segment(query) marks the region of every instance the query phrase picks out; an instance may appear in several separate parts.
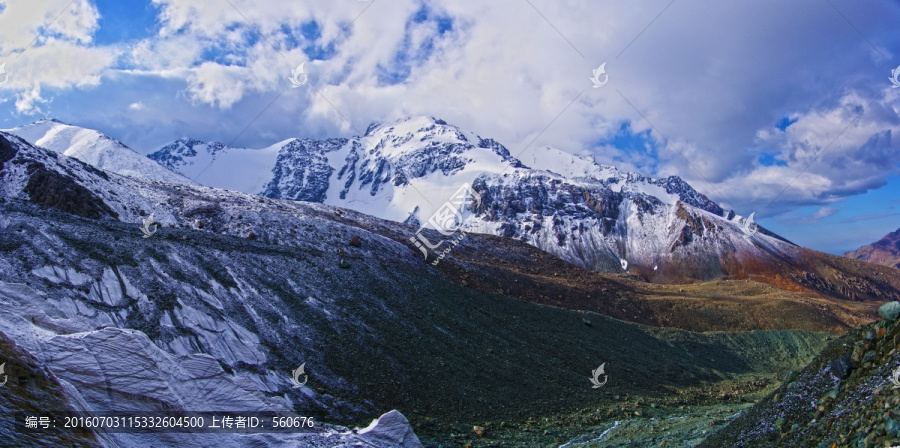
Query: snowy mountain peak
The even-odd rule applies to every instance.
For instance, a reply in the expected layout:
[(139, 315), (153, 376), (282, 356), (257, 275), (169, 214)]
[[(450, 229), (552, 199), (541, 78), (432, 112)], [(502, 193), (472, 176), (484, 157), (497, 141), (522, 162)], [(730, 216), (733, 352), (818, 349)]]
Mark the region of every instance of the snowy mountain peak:
[(122, 175), (179, 184), (187, 184), (191, 183), (188, 179), (164, 167), (136, 152), (119, 141), (97, 131), (63, 123), (54, 119), (44, 119), (31, 124), (4, 131), (21, 138), (36, 146), (40, 146), (60, 154), (72, 157), (99, 168)]
[(376, 145), (381, 154), (387, 157), (401, 157), (409, 152), (425, 147), (446, 144), (466, 145), (471, 146), (471, 142), (478, 142), (478, 137), (471, 133), (465, 133), (456, 126), (448, 125), (445, 121), (431, 117), (419, 116), (395, 121), (389, 124), (372, 123), (367, 129), (366, 133), (361, 139), (363, 144), (369, 147)]
[(450, 125), (444, 120), (429, 116), (409, 116), (392, 121), (389, 123), (385, 123), (378, 121), (374, 121), (368, 126), (364, 136), (370, 136), (375, 133), (383, 131), (387, 129), (394, 130), (405, 133), (421, 131), (427, 131), (437, 126), (442, 126), (458, 130), (457, 127)]
[(551, 147), (543, 147), (533, 151), (524, 158), (523, 163), (531, 167), (552, 173), (568, 179), (587, 178), (598, 180), (607, 180), (611, 178), (622, 178), (626, 175), (614, 167), (597, 163), (590, 157), (573, 155)]
[(154, 152), (148, 155), (149, 158), (170, 169), (176, 170), (180, 167), (194, 162), (200, 153), (205, 153), (214, 156), (219, 152), (225, 149), (225, 144), (217, 142), (205, 142), (185, 137), (183, 137), (175, 141), (158, 149)]
[[(362, 136), (322, 140), (291, 139), (261, 150), (227, 148), (182, 138), (150, 156), (156, 160), (191, 177), (204, 173), (197, 181), (203, 184), (267, 196), (271, 198), (318, 202), (347, 208), (397, 222), (426, 222), (464, 184), (472, 185), (483, 198), (478, 209), (462, 223), (466, 231), (493, 234), (521, 240), (587, 268), (618, 272), (627, 260), (633, 268), (654, 264), (661, 258), (689, 258), (702, 251), (719, 260), (723, 253), (750, 249), (759, 243), (749, 240), (719, 206), (676, 176), (655, 179), (594, 162), (593, 158), (575, 155), (548, 146), (523, 153), (521, 161), (499, 142), (476, 135), (434, 117), (417, 116), (386, 123), (373, 122)], [(761, 233), (753, 238), (762, 242), (772, 235)]]
[(111, 151), (110, 161), (82, 156), (82, 161), (114, 171), (128, 153), (164, 171), (157, 163), (203, 185), (262, 195), (270, 198), (326, 203), (397, 222), (427, 222), (464, 183), (473, 186), (482, 197), (479, 208), (462, 223), (463, 230), (519, 239), (576, 264), (596, 270), (621, 271), (623, 266), (653, 266), (661, 258), (688, 258), (702, 252), (720, 260), (724, 252), (751, 251), (761, 244), (782, 244), (764, 231), (746, 238), (734, 216), (724, 216), (723, 209), (676, 176), (655, 179), (596, 163), (592, 158), (572, 154), (550, 147), (537, 148), (522, 155), (523, 163), (498, 141), (480, 136), (433, 117), (417, 116), (386, 123), (372, 123), (361, 137), (324, 139), (292, 138), (261, 149), (239, 148), (182, 137), (144, 158), (98, 132), (52, 122), (41, 123), (13, 130), (26, 139), (77, 155), (83, 150), (88, 156)]

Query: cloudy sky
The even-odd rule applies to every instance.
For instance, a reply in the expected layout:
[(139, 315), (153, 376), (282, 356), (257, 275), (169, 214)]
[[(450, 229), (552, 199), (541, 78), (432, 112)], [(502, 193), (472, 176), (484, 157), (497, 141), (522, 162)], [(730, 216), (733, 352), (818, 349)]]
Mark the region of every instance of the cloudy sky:
[[(715, 201), (744, 215), (756, 211), (757, 221), (801, 245), (836, 253), (873, 241), (900, 226), (900, 151), (892, 136), (900, 130), (900, 92), (889, 79), (900, 61), (900, 5), (894, 2), (837, 0), (743, 1), (648, 0), (633, 2), (554, 0), (431, 1), (423, 0), (0, 0), (0, 64), (5, 63), (0, 90), (0, 127), (9, 128), (47, 117), (102, 131), (145, 154), (182, 136), (259, 148), (290, 137), (354, 136), (371, 122), (427, 114), (501, 142), (515, 155), (545, 145), (651, 176), (679, 175)], [(308, 83), (292, 89), (291, 72), (302, 63)], [(604, 86), (593, 89), (592, 71), (605, 62)]]

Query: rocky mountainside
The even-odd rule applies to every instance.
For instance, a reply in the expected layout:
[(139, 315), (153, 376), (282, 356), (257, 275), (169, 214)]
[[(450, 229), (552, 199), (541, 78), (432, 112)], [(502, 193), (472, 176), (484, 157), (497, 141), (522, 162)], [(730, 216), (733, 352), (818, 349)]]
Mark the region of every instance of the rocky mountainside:
[[(754, 261), (796, 256), (797, 247), (742, 217), (723, 209), (678, 178), (652, 179), (546, 147), (529, 154), (532, 166), (526, 166), (499, 142), (467, 132), (438, 119), (418, 116), (388, 124), (373, 123), (363, 136), (346, 139), (292, 139), (261, 150), (227, 148), (220, 144), (181, 139), (150, 154), (150, 158), (203, 184), (283, 199), (317, 202), (344, 207), (389, 220), (424, 225), (462, 184), (471, 184), (481, 197), (480, 204), (461, 226), (467, 231), (491, 234), (521, 240), (582, 267), (603, 272), (641, 272), (659, 279), (710, 278), (745, 275), (743, 266)], [(252, 166), (245, 161), (255, 158)]]
[(190, 184), (190, 180), (150, 160), (118, 141), (97, 131), (70, 125), (54, 120), (42, 120), (31, 124), (3, 131), (20, 137), (34, 145), (80, 160), (97, 168), (123, 175), (176, 184)]
[[(514, 157), (498, 142), (480, 137), (433, 118), (419, 116), (385, 125), (374, 123), (363, 136), (350, 139), (290, 139), (262, 149), (240, 149), (183, 138), (155, 152), (151, 157), (170, 169), (210, 185), (277, 198), (325, 203), (345, 207), (386, 219), (434, 227), (429, 218), (463, 183), (471, 183), (481, 197), (476, 209), (464, 218), (462, 229), (520, 240), (582, 267), (603, 272), (636, 275), (642, 280), (663, 283), (724, 278), (751, 279), (791, 291), (857, 301), (892, 299), (891, 275), (876, 275), (865, 267), (795, 246), (747, 220), (721, 208), (678, 178), (651, 179), (548, 148), (532, 151), (526, 159), (533, 169)], [(48, 134), (43, 127), (81, 129), (52, 122), (42, 122), (18, 133), (35, 141)], [(62, 150), (66, 144), (58, 138), (51, 147)], [(95, 131), (81, 130), (76, 135), (99, 135)], [(89, 162), (97, 157), (81, 157)]]
[(867, 245), (861, 247), (857, 250), (845, 253), (844, 256), (855, 259), (891, 267), (900, 268), (900, 229), (888, 234), (877, 242)]
[(703, 447), (772, 447), (795, 446), (826, 448), (843, 447), (884, 447), (900, 445), (900, 325), (898, 321), (900, 302), (888, 302), (879, 311), (883, 320), (865, 326), (833, 341), (808, 365), (800, 371), (792, 373), (776, 391), (699, 446)]
[[(24, 410), (52, 406), (85, 410), (289, 410), (337, 425), (366, 425), (373, 416), (385, 413), (391, 431), (353, 431), (323, 423), (316, 434), (285, 436), (218, 435), (215, 446), (341, 446), (354, 443), (417, 446), (408, 424), (390, 409), (402, 410), (425, 445), (506, 440), (508, 446), (558, 446), (614, 416), (582, 415), (581, 410), (616, 406), (625, 408), (699, 384), (738, 380), (748, 374), (772, 374), (795, 367), (820, 349), (827, 335), (787, 330), (720, 334), (645, 327), (587, 311), (579, 312), (519, 299), (514, 277), (498, 291), (488, 291), (468, 260), (448, 258), (437, 267), (422, 262), (420, 252), (408, 241), (417, 228), (315, 203), (277, 200), (200, 186), (167, 184), (112, 174), (0, 132), (0, 346), (11, 381), (0, 392), (6, 410)], [(470, 234), (458, 247), (461, 252), (476, 250), (522, 270), (515, 274), (547, 286), (560, 272), (541, 271), (542, 260), (522, 260), (542, 253), (517, 241)], [(83, 446), (183, 446), (214, 441), (180, 434), (98, 435), (79, 439)], [(589, 373), (604, 361), (610, 377), (602, 392), (591, 387)], [(607, 290), (598, 292), (618, 305), (629, 287), (605, 279)], [(304, 363), (310, 379), (302, 388), (292, 388), (290, 372)], [(40, 446), (4, 432), (18, 446)], [(564, 278), (596, 274), (580, 269)], [(548, 417), (538, 425), (534, 416)]]

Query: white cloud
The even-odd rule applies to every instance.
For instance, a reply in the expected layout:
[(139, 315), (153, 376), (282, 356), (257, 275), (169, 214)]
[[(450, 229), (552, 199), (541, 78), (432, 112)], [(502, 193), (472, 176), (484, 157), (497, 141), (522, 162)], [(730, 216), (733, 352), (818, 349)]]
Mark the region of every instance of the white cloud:
[(827, 206), (820, 208), (814, 213), (809, 217), (814, 222), (834, 215), (840, 211), (834, 207)]
[(230, 107), (243, 96), (247, 69), (242, 67), (228, 66), (207, 62), (200, 65), (191, 75), (188, 79), (191, 98), (201, 102), (224, 108)]
[[(857, 111), (887, 85), (888, 59), (900, 45), (891, 26), (900, 16), (899, 6), (881, 2), (862, 9), (849, 1), (832, 2), (878, 47), (875, 51), (829, 4), (725, 1), (708, 4), (676, 2), (647, 27), (670, 2), (665, 0), (638, 3), (532, 0), (465, 1), (441, 3), (411, 0), (364, 2), (336, 1), (231, 0), (232, 4), (191, 0), (153, 0), (160, 12), (160, 33), (125, 49), (87, 46), (97, 21), (88, 3), (59, 25), (58, 37), (41, 40), (42, 46), (68, 44), (66, 51), (85, 51), (55, 68), (46, 61), (19, 86), (39, 101), (33, 87), (95, 86), (101, 73), (120, 81), (136, 76), (182, 81), (177, 89), (138, 98), (155, 113), (125, 118), (136, 128), (155, 127), (144, 120), (158, 120), (177, 137), (186, 132), (220, 132), (219, 141), (234, 138), (228, 131), (243, 128), (266, 107), (270, 107), (244, 138), (259, 146), (258, 136), (324, 136), (361, 131), (369, 122), (407, 115), (433, 115), (506, 144), (515, 156), (537, 137), (533, 147), (551, 145), (573, 153), (596, 155), (599, 161), (658, 175), (679, 174), (703, 192), (738, 209), (756, 209), (760, 217), (803, 204), (827, 204), (878, 186), (898, 166), (888, 137), (898, 131), (898, 97), (893, 91), (876, 103), (817, 160), (815, 155), (855, 118)], [(650, 130), (657, 146), (630, 152), (604, 143), (625, 121), (635, 133)], [(600, 89), (591, 89), (590, 71), (605, 60), (610, 83)], [(290, 90), (290, 70), (304, 61), (310, 84)], [(125, 54), (131, 70), (111, 74), (103, 69)], [(773, 127), (784, 115), (797, 120), (783, 132)], [(317, 27), (322, 38), (312, 41), (301, 34)], [(768, 154), (777, 164), (760, 164), (760, 154)], [(139, 89), (122, 92), (131, 103)], [(23, 44), (0, 42), (2, 50)], [(405, 77), (400, 83), (385, 82), (392, 76)], [(453, 29), (439, 34), (448, 19)], [(22, 27), (21, 35), (41, 27)]]
[(0, 56), (6, 63), (9, 81), (1, 87), (5, 90), (15, 92), (17, 113), (42, 113), (38, 105), (47, 101), (41, 95), (42, 88), (61, 88), (95, 86), (99, 84), (101, 72), (114, 61), (116, 56), (116, 50), (88, 47), (98, 26), (99, 14), (95, 7), (87, 0), (47, 0), (43, 1), (9, 1), (0, 14)]
[(185, 69), (192, 66), (200, 59), (204, 45), (204, 42), (190, 35), (180, 35), (162, 38), (145, 39), (133, 45), (130, 50), (131, 62), (138, 69), (158, 72), (175, 69)]
[(37, 39), (53, 37), (87, 44), (98, 25), (99, 14), (96, 8), (87, 0), (41, 0), (37, 1), (23, 0), (9, 0), (0, 14), (0, 54), (7, 55), (24, 49)]
[(39, 86), (33, 86), (32, 88), (22, 91), (17, 97), (15, 104), (17, 112), (22, 113), (42, 113), (38, 105), (46, 101), (41, 96)]
[[(736, 169), (734, 174), (719, 185), (723, 190), (758, 209), (766, 209), (770, 214), (803, 205), (827, 204), (883, 186), (887, 177), (897, 173), (900, 162), (900, 152), (891, 138), (899, 133), (897, 92), (885, 87), (882, 99), (874, 101), (863, 98), (855, 91), (846, 93), (833, 104), (815, 107), (793, 115), (794, 122), (782, 132), (775, 129), (765, 129), (757, 133), (759, 147), (770, 152), (777, 152), (778, 165), (766, 166), (755, 163), (744, 170)], [(776, 197), (779, 202), (770, 205)]]

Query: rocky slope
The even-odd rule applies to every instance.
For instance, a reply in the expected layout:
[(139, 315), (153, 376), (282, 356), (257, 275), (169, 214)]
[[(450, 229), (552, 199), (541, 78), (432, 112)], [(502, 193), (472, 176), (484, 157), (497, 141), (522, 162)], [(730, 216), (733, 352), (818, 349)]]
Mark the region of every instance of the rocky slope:
[(648, 283), (636, 275), (609, 275), (585, 270), (518, 241), (489, 236), (468, 235), (437, 268), (451, 279), (469, 288), (490, 293), (503, 294), (536, 303), (599, 313), (619, 319), (654, 326), (680, 328), (695, 331), (731, 331), (761, 329), (802, 329), (810, 331), (844, 332), (876, 319), (875, 310), (880, 302), (859, 300), (858, 291), (870, 297), (900, 298), (900, 276), (894, 275), (893, 269), (808, 251), (807, 256), (781, 273), (773, 273), (771, 277), (784, 280), (780, 286), (768, 285), (768, 278), (760, 276), (752, 279), (725, 279), (687, 284)]
[(898, 230), (890, 233), (880, 240), (874, 243), (860, 247), (859, 249), (844, 254), (845, 257), (896, 268), (900, 268), (900, 228)]
[[(545, 147), (529, 153), (527, 166), (498, 142), (469, 133), (435, 118), (418, 117), (387, 124), (372, 124), (363, 136), (347, 139), (290, 139), (262, 149), (229, 148), (222, 144), (181, 139), (149, 156), (166, 167), (206, 184), (275, 198), (318, 202), (345, 207), (386, 219), (433, 227), (428, 218), (464, 183), (472, 184), (481, 197), (476, 209), (463, 220), (462, 229), (523, 241), (581, 267), (608, 273), (626, 273), (657, 284), (726, 278), (751, 279), (790, 291), (858, 301), (892, 299), (881, 294), (885, 281), (827, 255), (800, 248), (732, 213), (725, 211), (677, 177), (651, 179)], [(26, 138), (78, 156), (87, 162), (125, 174), (156, 178), (149, 169), (123, 170), (100, 153), (137, 155), (116, 142), (115, 148), (80, 142), (109, 141), (93, 131), (51, 122), (41, 122), (15, 131)], [(66, 149), (67, 140), (51, 137), (57, 127), (84, 139), (73, 139), (73, 149)], [(870, 280), (857, 282), (860, 275)]]
[[(492, 435), (473, 432), (472, 427), (506, 422), (505, 430), (519, 435), (515, 446), (556, 446), (573, 438), (597, 417), (540, 434), (520, 429), (535, 427), (528, 419), (541, 415), (570, 416), (582, 409), (612, 406), (619, 395), (627, 402), (751, 374), (773, 374), (801, 363), (822, 346), (825, 336), (801, 331), (765, 331), (734, 334), (705, 334), (645, 327), (594, 314), (523, 301), (502, 293), (470, 288), (461, 279), (423, 262), (409, 240), (417, 228), (319, 204), (278, 200), (198, 186), (164, 184), (108, 173), (68, 157), (30, 145), (8, 134), (0, 134), (0, 330), (10, 344), (1, 346), (3, 358), (24, 360), (6, 365), (11, 377), (21, 376), (21, 369), (41, 369), (61, 405), (82, 409), (290, 410), (335, 424), (365, 425), (373, 416), (400, 408), (428, 447), (451, 441), (488, 441)], [(324, 432), (293, 437), (220, 436), (216, 446), (336, 446), (357, 441), (362, 435), (323, 424)], [(84, 440), (84, 444), (182, 446), (200, 440), (181, 435), (118, 435)], [(495, 259), (513, 260), (532, 248), (517, 242), (511, 249), (492, 242), (493, 237), (469, 235), (459, 249), (481, 248)], [(11, 409), (24, 409), (38, 382), (0, 388)], [(605, 361), (610, 378), (601, 394), (590, 386), (588, 373)], [(292, 388), (289, 372), (304, 362), (310, 379), (303, 388)], [(440, 264), (464, 271), (470, 267), (451, 258)], [(623, 288), (610, 281), (608, 295)]]
[(831, 342), (825, 350), (803, 369), (790, 375), (779, 388), (754, 407), (703, 443), (700, 447), (769, 447), (796, 446), (829, 448), (836, 447), (883, 447), (900, 445), (900, 325), (897, 320), (900, 309), (900, 302), (889, 302), (879, 310), (883, 320), (862, 327)]

